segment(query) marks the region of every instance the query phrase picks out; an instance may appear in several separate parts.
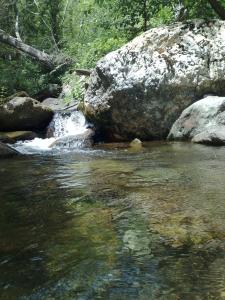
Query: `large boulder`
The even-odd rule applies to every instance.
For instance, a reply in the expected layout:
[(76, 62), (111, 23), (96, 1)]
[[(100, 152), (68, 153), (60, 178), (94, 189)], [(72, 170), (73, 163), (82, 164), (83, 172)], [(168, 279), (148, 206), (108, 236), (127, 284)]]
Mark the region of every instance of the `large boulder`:
[(196, 102), (184, 110), (178, 119), (173, 125), (168, 136), (168, 139), (173, 140), (191, 140), (197, 143), (214, 144), (216, 145), (225, 144), (225, 97), (209, 96)]
[(5, 144), (0, 142), (0, 158), (7, 158), (15, 156), (19, 154), (19, 152)]
[(221, 127), (217, 126), (213, 127), (213, 126), (206, 130), (196, 135), (192, 138), (192, 142), (197, 143), (212, 145), (219, 146), (225, 145), (225, 126)]
[(109, 132), (113, 138), (126, 140), (136, 137), (144, 140), (166, 137), (173, 123), (185, 108), (207, 94), (225, 95), (225, 22), (217, 20), (209, 21), (196, 20), (152, 29), (136, 38), (118, 50), (108, 54), (103, 59), (99, 61), (91, 76), (89, 87), (85, 95), (84, 112), (89, 119), (101, 128)]
[(31, 98), (27, 97), (15, 97), (4, 105), (0, 106), (0, 131), (12, 131), (41, 130), (45, 129), (51, 120), (53, 116), (53, 111), (49, 108), (41, 104), (37, 101)]

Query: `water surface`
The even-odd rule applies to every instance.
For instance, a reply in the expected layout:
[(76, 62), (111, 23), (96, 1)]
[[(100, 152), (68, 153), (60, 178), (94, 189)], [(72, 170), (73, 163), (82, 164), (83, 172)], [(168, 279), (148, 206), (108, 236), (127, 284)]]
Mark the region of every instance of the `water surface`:
[(101, 146), (91, 151), (81, 151), (58, 155), (42, 155), (26, 156), (0, 161), (0, 300), (30, 300), (111, 299), (170, 300), (225, 299), (225, 147), (211, 147), (182, 143), (163, 143), (153, 142), (146, 144), (142, 151), (133, 151), (127, 148)]

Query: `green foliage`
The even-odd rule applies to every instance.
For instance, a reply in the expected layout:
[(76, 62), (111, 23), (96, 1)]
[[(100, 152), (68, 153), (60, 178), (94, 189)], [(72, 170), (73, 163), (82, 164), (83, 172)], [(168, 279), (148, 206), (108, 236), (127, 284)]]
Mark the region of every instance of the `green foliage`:
[[(137, 35), (151, 28), (164, 24), (168, 24), (175, 21), (196, 18), (213, 18), (218, 17), (207, 0), (174, 0), (170, 1), (166, 0), (79, 0), (75, 1), (67, 0), (56, 0), (52, 1), (40, 0), (0, 0), (0, 28), (15, 36), (17, 23), (18, 34), (24, 42), (48, 53), (53, 53), (59, 56), (67, 55), (73, 58), (75, 62), (75, 67), (82, 68), (93, 68), (98, 60), (107, 53), (120, 47), (125, 43)], [(20, 90), (24, 90), (30, 95), (34, 94), (40, 89), (44, 88), (48, 83), (58, 79), (56, 74), (53, 76), (48, 76), (43, 68), (17, 51), (4, 46), (0, 48), (0, 69), (5, 71), (0, 73), (0, 91), (4, 90), (4, 94), (8, 95)], [(75, 87), (72, 96), (81, 99), (83, 91), (82, 85), (78, 79), (73, 77)], [(69, 74), (62, 77), (62, 81), (67, 82)], [(219, 0), (221, 4), (225, 6), (225, 0)]]
[(19, 54), (19, 55), (10, 59), (11, 60), (5, 59), (0, 60), (0, 69), (5, 71), (0, 73), (0, 89), (4, 88), (5, 92), (5, 96), (8, 96), (18, 91), (25, 91), (30, 95), (34, 94), (44, 87), (46, 83), (45, 82), (44, 74), (42, 68), (38, 64), (33, 62), (29, 60), (25, 57)]
[(173, 7), (160, 5), (158, 12), (156, 13), (154, 17), (152, 17), (151, 21), (151, 25), (152, 27), (156, 27), (161, 25), (163, 24), (167, 24), (171, 23), (174, 19), (174, 14), (172, 8)]
[(7, 94), (7, 88), (5, 86), (1, 86), (0, 89), (0, 105), (2, 105), (6, 102), (5, 101)]
[[(124, 43), (125, 44), (126, 40), (122, 38), (112, 38), (114, 37), (108, 38), (101, 38), (99, 37), (94, 40), (86, 45), (85, 46), (81, 45), (80, 46), (78, 54), (78, 58), (77, 67), (80, 67), (93, 68), (98, 60), (106, 54), (121, 47)], [(88, 45), (88, 50), (87, 48)]]
[(68, 103), (69, 103), (75, 99), (79, 102), (82, 102), (84, 98), (85, 86), (87, 82), (87, 79), (83, 76), (79, 76), (74, 73), (70, 74), (71, 73), (66, 73), (62, 78), (64, 85), (68, 87), (66, 92), (64, 96), (64, 101)]

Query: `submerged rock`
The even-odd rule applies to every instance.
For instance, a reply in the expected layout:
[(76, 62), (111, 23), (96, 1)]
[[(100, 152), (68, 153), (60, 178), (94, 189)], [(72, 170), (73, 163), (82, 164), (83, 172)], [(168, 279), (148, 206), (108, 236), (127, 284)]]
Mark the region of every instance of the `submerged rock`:
[(0, 158), (7, 158), (15, 156), (19, 154), (19, 152), (5, 144), (0, 142)]
[(184, 110), (181, 115), (178, 119), (174, 124), (168, 136), (168, 139), (173, 140), (192, 140), (193, 142), (200, 143), (216, 145), (220, 145), (225, 144), (225, 97), (209, 96), (193, 104)]
[(126, 231), (125, 232), (123, 238), (124, 247), (128, 249), (133, 253), (140, 256), (151, 254), (150, 241), (150, 239), (147, 232), (143, 232), (140, 230), (128, 230)]
[(31, 98), (27, 97), (15, 97), (6, 104), (0, 107), (0, 131), (13, 131), (36, 130), (44, 130), (51, 120), (53, 116), (53, 111), (47, 107), (41, 104), (37, 101)]
[(209, 21), (193, 20), (186, 22), (152, 29), (136, 38), (118, 50), (110, 53), (100, 60), (91, 76), (90, 84), (85, 96), (84, 109), (86, 116), (106, 132), (110, 131), (111, 137), (127, 140), (137, 137), (143, 140), (166, 137), (172, 125), (185, 108), (206, 94), (213, 93), (219, 95), (225, 94), (225, 22), (217, 20)]

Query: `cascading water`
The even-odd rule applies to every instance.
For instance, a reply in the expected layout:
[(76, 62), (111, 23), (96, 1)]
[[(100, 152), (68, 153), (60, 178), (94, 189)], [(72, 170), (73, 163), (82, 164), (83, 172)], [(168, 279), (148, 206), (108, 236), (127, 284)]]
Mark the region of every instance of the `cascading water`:
[[(30, 141), (18, 142), (14, 144), (14, 148), (20, 152), (24, 154), (28, 154), (37, 153), (45, 151), (51, 151), (55, 143), (61, 139), (68, 137), (75, 137), (85, 133), (87, 130), (85, 117), (81, 112), (77, 111), (71, 112), (56, 112), (48, 128), (47, 134), (48, 138), (36, 138)], [(82, 144), (74, 142), (72, 146), (75, 148), (79, 148)], [(71, 140), (69, 144), (68, 142), (68, 147), (71, 147)]]
[(84, 133), (86, 129), (86, 125), (85, 127), (86, 121), (84, 116), (81, 112), (77, 111), (73, 111), (75, 112), (65, 113), (56, 113), (52, 121), (49, 126), (49, 130), (52, 130), (54, 139), (55, 138), (59, 138), (67, 136), (75, 135)]

